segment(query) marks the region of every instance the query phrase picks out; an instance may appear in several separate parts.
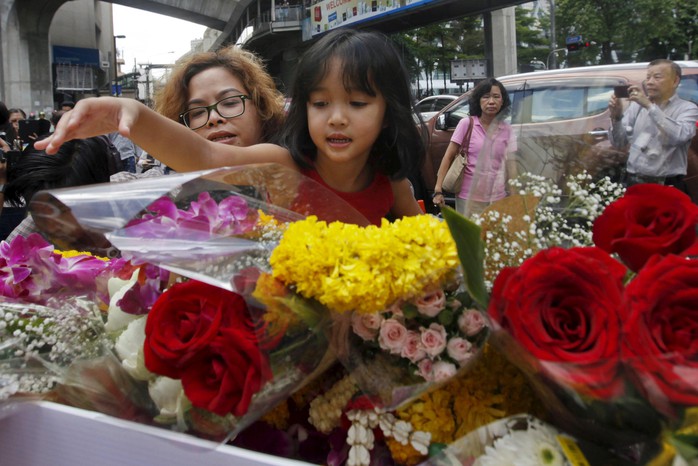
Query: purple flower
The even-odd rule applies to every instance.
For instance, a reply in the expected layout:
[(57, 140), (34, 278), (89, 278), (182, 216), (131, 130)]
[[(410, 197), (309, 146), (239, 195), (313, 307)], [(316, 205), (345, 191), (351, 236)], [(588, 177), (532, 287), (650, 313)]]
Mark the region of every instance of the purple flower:
[(249, 208), (245, 199), (237, 196), (230, 196), (217, 203), (208, 192), (201, 192), (196, 201), (191, 202), (188, 210), (182, 210), (177, 208), (173, 200), (168, 197), (162, 197), (152, 203), (148, 208), (149, 212), (141, 218), (130, 221), (125, 227), (131, 236), (149, 238), (167, 238), (193, 240), (204, 240), (209, 238), (213, 235), (228, 236), (246, 233), (253, 229), (257, 220), (257, 212)]

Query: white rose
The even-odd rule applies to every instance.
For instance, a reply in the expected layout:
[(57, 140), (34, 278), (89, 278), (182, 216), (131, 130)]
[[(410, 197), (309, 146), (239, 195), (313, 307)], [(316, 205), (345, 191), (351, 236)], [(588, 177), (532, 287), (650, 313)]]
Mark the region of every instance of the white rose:
[(132, 321), (137, 319), (142, 316), (124, 313), (116, 304), (137, 281), (139, 269), (136, 269), (129, 280), (124, 280), (117, 278), (111, 278), (108, 282), (108, 290), (110, 298), (107, 321), (104, 329), (108, 332), (113, 332), (118, 331), (126, 327)]
[(145, 339), (145, 328), (147, 316), (138, 316), (139, 318), (129, 323), (125, 331), (121, 333), (117, 339), (115, 345), (115, 349), (123, 367), (131, 376), (138, 380), (148, 380), (152, 378), (153, 374), (147, 370), (144, 363), (143, 350)]

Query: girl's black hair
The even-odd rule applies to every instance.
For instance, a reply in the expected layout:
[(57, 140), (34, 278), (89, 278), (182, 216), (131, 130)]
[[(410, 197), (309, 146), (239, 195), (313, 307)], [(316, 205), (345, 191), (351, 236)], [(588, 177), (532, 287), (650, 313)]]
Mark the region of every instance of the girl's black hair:
[(422, 166), (425, 152), (424, 142), (414, 118), (412, 110), (413, 101), (408, 74), (395, 47), (386, 36), (378, 32), (338, 29), (325, 35), (305, 52), (298, 65), (291, 95), (292, 100), (280, 144), (287, 148), (298, 166), (305, 169), (312, 168), (317, 155), (317, 149), (310, 136), (308, 124), (307, 105), (310, 95), (326, 75), (333, 60), (340, 61), (346, 89), (356, 88), (372, 96), (381, 93), (386, 102), (385, 126), (373, 146), (370, 162), (376, 171), (395, 179), (401, 179), (418, 173)]
[(5, 200), (15, 205), (21, 205), (22, 198), (28, 203), (36, 192), (43, 190), (92, 184), (105, 182), (109, 182), (110, 178), (120, 167), (115, 166), (112, 159), (114, 155), (110, 152), (106, 138), (100, 137), (72, 140), (63, 144), (55, 155), (47, 155), (44, 151), (36, 149), (30, 146), (19, 156), (8, 174), (8, 183), (6, 189)]
[(494, 78), (486, 78), (475, 87), (469, 99), (469, 115), (480, 117), (482, 114), (482, 110), (480, 105), (480, 101), (482, 97), (490, 92), (493, 86), (497, 86), (500, 88), (502, 95), (502, 105), (498, 114), (499, 116), (503, 116), (507, 115), (510, 109), (511, 102), (507, 91), (503, 84)]

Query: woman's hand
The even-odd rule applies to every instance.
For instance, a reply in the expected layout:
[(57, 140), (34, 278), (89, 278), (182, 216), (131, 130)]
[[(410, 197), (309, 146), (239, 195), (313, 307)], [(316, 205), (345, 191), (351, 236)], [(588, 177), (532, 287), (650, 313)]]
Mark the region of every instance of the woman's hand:
[(81, 99), (76, 105), (74, 109), (67, 112), (62, 116), (51, 136), (35, 143), (34, 147), (40, 150), (44, 150), (49, 154), (55, 154), (63, 143), (73, 139), (82, 139), (111, 133), (116, 131), (129, 138), (131, 130), (137, 122), (143, 104), (133, 99), (110, 97)]
[(445, 204), (445, 199), (443, 193), (439, 192), (435, 192), (433, 195), (432, 199), (435, 206), (438, 206), (443, 207)]

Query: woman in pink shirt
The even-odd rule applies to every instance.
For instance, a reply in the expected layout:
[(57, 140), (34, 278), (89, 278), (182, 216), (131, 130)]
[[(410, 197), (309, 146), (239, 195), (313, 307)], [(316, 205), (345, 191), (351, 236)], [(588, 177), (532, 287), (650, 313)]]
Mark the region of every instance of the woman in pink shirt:
[(482, 212), (489, 204), (506, 196), (507, 180), (516, 176), (513, 154), (517, 150), (516, 141), (512, 127), (504, 121), (510, 106), (510, 99), (504, 86), (494, 78), (488, 78), (477, 85), (469, 99), (469, 112), (472, 118), (464, 118), (460, 120), (453, 134), (438, 171), (433, 201), (437, 205), (443, 205), (442, 184), (447, 172), (455, 157), (459, 153), (470, 122), (474, 125), (470, 138), (467, 161), (461, 189), (456, 198), (456, 210), (464, 215)]

